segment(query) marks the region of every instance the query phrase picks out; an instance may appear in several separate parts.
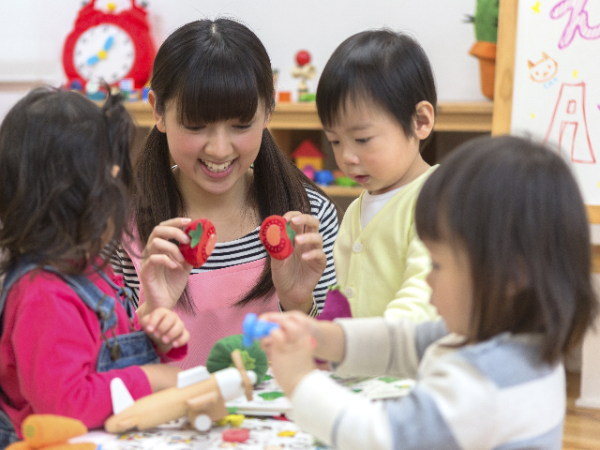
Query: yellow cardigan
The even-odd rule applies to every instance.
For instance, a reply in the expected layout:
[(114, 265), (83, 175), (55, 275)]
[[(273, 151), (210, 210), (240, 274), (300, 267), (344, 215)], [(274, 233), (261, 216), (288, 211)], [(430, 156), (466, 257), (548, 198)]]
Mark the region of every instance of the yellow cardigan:
[(361, 224), (361, 206), (364, 193), (349, 205), (342, 221), (333, 251), (337, 281), (344, 288), (343, 292), (348, 298), (354, 317), (369, 317), (378, 316), (407, 318), (417, 323), (438, 318), (436, 309), (429, 302), (431, 290), (425, 281), (431, 265), (429, 254), (417, 235), (414, 219), (416, 201), (421, 188), (428, 176), (435, 170), (434, 166), (404, 187), (388, 201), (363, 230)]

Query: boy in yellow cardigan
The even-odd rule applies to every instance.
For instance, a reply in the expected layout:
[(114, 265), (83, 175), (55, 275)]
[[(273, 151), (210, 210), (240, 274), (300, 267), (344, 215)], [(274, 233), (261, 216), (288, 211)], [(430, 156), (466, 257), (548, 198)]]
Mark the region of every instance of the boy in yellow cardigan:
[(436, 308), (429, 303), (430, 289), (425, 280), (431, 265), (428, 252), (417, 236), (414, 220), (415, 203), (421, 187), (433, 169), (421, 158), (420, 143), (431, 135), (435, 117), (436, 93), (433, 75), (428, 59), (420, 45), (407, 35), (386, 30), (359, 33), (347, 39), (335, 51), (324, 68), (317, 90), (317, 108), (328, 140), (331, 144), (338, 165), (343, 172), (366, 189), (349, 207), (342, 222), (333, 252), (338, 284), (343, 286), (354, 317), (384, 316), (389, 317), (405, 317), (417, 323), (437, 318)]

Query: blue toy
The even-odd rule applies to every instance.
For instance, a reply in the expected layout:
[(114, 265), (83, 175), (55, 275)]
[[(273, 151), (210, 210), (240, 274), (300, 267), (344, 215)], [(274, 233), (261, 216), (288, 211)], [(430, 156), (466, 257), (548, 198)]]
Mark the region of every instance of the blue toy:
[(242, 326), (243, 332), (243, 336), (242, 343), (245, 348), (248, 348), (252, 346), (254, 340), (258, 340), (270, 334), (272, 330), (279, 328), (279, 324), (258, 319), (256, 314), (252, 313), (248, 313), (245, 318)]
[(314, 180), (316, 184), (328, 186), (334, 183), (334, 177), (331, 171), (327, 170), (320, 170), (315, 173)]

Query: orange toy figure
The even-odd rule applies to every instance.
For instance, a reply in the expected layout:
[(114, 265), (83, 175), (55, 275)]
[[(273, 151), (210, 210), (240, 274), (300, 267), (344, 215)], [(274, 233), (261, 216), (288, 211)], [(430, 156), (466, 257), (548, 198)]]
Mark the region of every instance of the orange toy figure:
[(179, 246), (183, 256), (188, 263), (195, 267), (199, 267), (203, 265), (211, 254), (214, 249), (216, 241), (216, 231), (212, 222), (207, 219), (199, 219), (190, 223), (185, 229), (186, 234), (190, 237), (190, 244), (180, 244)]
[(67, 442), (68, 439), (86, 434), (88, 430), (86, 426), (80, 421), (76, 419), (56, 415), (44, 414), (34, 414), (27, 417), (22, 424), (22, 433), (24, 437), (24, 441), (17, 442), (7, 447), (7, 450), (49, 449), (56, 450), (64, 449), (67, 450), (96, 450), (96, 445), (92, 443), (81, 443), (71, 444)]
[[(231, 355), (235, 368), (231, 367), (226, 368), (209, 375), (205, 368), (201, 366), (178, 373), (178, 386), (160, 391), (139, 399), (107, 419), (105, 426), (106, 431), (113, 433), (121, 433), (132, 429), (145, 430), (185, 416), (189, 418), (191, 424), (199, 431), (208, 431), (211, 427), (213, 421), (217, 421), (226, 417), (228, 413), (225, 402), (245, 394), (248, 400), (252, 400), (252, 391), (257, 375), (252, 371), (246, 371), (239, 350), (234, 350)], [(111, 383), (114, 404), (116, 398), (121, 398), (123, 393), (116, 390)]]
[(294, 238), (296, 233), (292, 230), (286, 219), (277, 215), (273, 215), (266, 218), (263, 222), (260, 229), (259, 236), (268, 253), (275, 259), (281, 260), (285, 259), (293, 253), (293, 246)]

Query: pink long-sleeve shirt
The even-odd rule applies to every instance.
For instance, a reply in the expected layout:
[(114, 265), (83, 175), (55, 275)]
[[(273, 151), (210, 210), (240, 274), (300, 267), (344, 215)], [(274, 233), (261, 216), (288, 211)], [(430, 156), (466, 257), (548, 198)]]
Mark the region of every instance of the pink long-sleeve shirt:
[[(2, 321), (3, 329), (0, 341), (0, 384), (9, 401), (0, 395), (0, 406), (9, 416), (20, 438), (22, 421), (30, 414), (56, 414), (80, 419), (88, 428), (101, 427), (106, 419), (113, 413), (109, 385), (113, 378), (120, 377), (135, 400), (152, 392), (149, 381), (138, 365), (101, 373), (96, 372), (97, 359), (103, 341), (97, 316), (59, 276), (48, 272), (35, 270), (20, 278), (12, 287), (7, 298)], [(126, 334), (131, 331), (129, 318), (121, 304), (117, 300), (115, 311), (117, 315), (116, 335)], [(187, 354), (187, 345), (161, 356), (162, 361), (179, 360)], [(98, 275), (94, 274), (90, 278), (102, 291), (114, 297), (116, 292)], [(122, 286), (122, 279), (108, 266), (103, 270), (115, 284)], [(135, 330), (140, 329), (136, 316), (134, 320)]]

